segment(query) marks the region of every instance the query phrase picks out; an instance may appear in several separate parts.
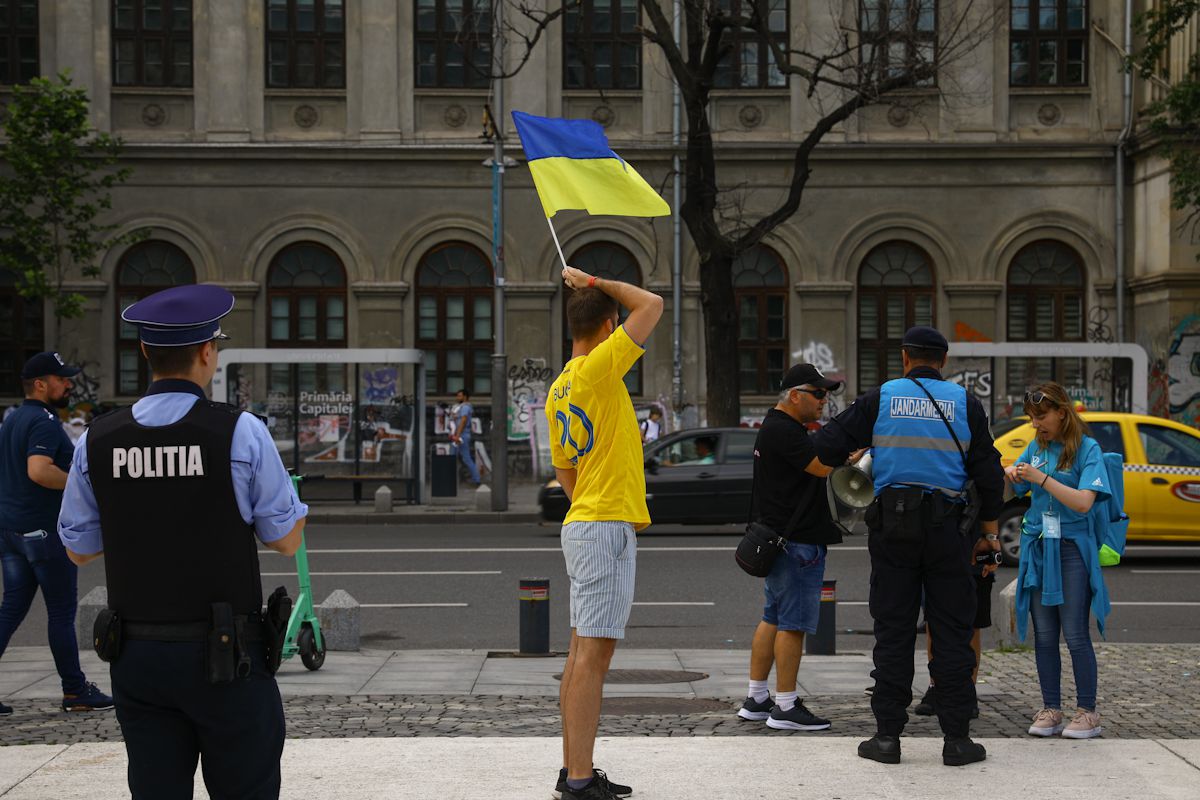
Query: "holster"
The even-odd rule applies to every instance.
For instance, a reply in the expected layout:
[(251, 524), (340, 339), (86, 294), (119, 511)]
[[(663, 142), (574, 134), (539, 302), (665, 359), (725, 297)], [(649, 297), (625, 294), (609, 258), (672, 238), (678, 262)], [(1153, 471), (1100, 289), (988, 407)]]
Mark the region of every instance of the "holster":
[(238, 667), (237, 644), (237, 632), (231, 603), (212, 603), (211, 610), (212, 616), (210, 629), (207, 637), (206, 658), (206, 671), (209, 683), (229, 683), (237, 676)]
[(293, 603), (285, 587), (277, 587), (268, 599), (266, 614), (263, 622), (267, 657), (267, 668), (270, 674), (275, 674), (281, 664)]
[(115, 662), (120, 654), (122, 643), (122, 621), (118, 613), (114, 609), (105, 608), (99, 612), (93, 626), (93, 643), (94, 649), (100, 659), (107, 663)]
[(966, 500), (966, 505), (959, 522), (959, 531), (962, 536), (975, 536), (975, 528), (981, 508), (981, 498), (974, 480), (968, 480), (963, 489), (963, 495)]

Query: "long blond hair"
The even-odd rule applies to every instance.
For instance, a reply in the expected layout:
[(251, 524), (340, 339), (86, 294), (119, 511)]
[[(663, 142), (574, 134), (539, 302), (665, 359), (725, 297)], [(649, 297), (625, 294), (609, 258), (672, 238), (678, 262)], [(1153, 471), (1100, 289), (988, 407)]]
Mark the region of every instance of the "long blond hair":
[[(1035, 414), (1041, 415), (1060, 409), (1065, 411), (1063, 421), (1056, 437), (1064, 445), (1056, 468), (1060, 470), (1070, 470), (1084, 438), (1090, 431), (1085, 421), (1080, 417), (1066, 391), (1060, 384), (1051, 381), (1040, 384), (1026, 393), (1024, 404), (1024, 412), (1031, 417)], [(1044, 450), (1052, 440), (1046, 437), (1043, 431), (1038, 430), (1037, 440)], [(1032, 396), (1042, 394), (1041, 403), (1032, 403)]]

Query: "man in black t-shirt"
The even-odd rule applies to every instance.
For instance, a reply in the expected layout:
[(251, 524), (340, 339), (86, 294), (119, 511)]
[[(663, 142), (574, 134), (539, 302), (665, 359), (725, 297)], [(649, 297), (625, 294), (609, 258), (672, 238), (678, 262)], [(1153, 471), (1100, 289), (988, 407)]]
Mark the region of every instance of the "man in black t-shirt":
[[(828, 393), (840, 388), (841, 382), (828, 379), (812, 364), (797, 364), (784, 375), (778, 403), (766, 416), (755, 441), (755, 478), (753, 508), (756, 519), (789, 540), (786, 551), (779, 555), (765, 581), (765, 611), (753, 638), (748, 696), (737, 715), (744, 720), (765, 721), (769, 727), (784, 730), (822, 730), (830, 728), (830, 722), (811, 713), (797, 697), (796, 686), (805, 633), (816, 633), (827, 546), (841, 541), (840, 533), (832, 521), (826, 499), (825, 478), (832, 470), (819, 462), (805, 425), (821, 417)], [(776, 668), (777, 695), (772, 702), (766, 681), (773, 663)]]

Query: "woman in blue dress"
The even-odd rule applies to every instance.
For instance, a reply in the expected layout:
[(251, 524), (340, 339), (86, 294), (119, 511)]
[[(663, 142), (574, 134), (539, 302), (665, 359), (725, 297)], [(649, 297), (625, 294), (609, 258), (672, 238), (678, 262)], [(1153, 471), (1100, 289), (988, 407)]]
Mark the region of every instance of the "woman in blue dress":
[[(1051, 381), (1025, 393), (1024, 406), (1037, 435), (1013, 465), (1006, 468), (1006, 475), (1017, 495), (1032, 491), (1031, 505), (1023, 520), (1017, 598), (1018, 633), (1025, 637), (1026, 612), (1032, 617), (1035, 635), (1035, 657), (1043, 703), (1028, 732), (1032, 735), (1087, 739), (1100, 735), (1102, 728), (1096, 707), (1097, 663), (1089, 629), (1090, 617), (1095, 616), (1101, 634), (1109, 608), (1108, 595), (1100, 569), (1098, 543), (1089, 528), (1087, 516), (1097, 499), (1109, 496), (1108, 480), (1099, 444), (1087, 434), (1087, 425), (1077, 414), (1064, 388)], [(1077, 690), (1077, 711), (1067, 723), (1062, 710), (1060, 635), (1067, 641)]]

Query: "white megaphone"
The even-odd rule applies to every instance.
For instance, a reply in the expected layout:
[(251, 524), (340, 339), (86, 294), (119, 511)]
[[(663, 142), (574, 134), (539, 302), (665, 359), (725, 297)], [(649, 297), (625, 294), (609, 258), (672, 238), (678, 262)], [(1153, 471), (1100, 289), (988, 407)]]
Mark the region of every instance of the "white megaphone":
[(868, 453), (862, 456), (856, 464), (839, 466), (827, 478), (827, 492), (830, 511), (834, 522), (847, 534), (853, 534), (855, 526), (863, 520), (867, 509), (874, 499), (874, 489), (872, 473), (872, 455)]

